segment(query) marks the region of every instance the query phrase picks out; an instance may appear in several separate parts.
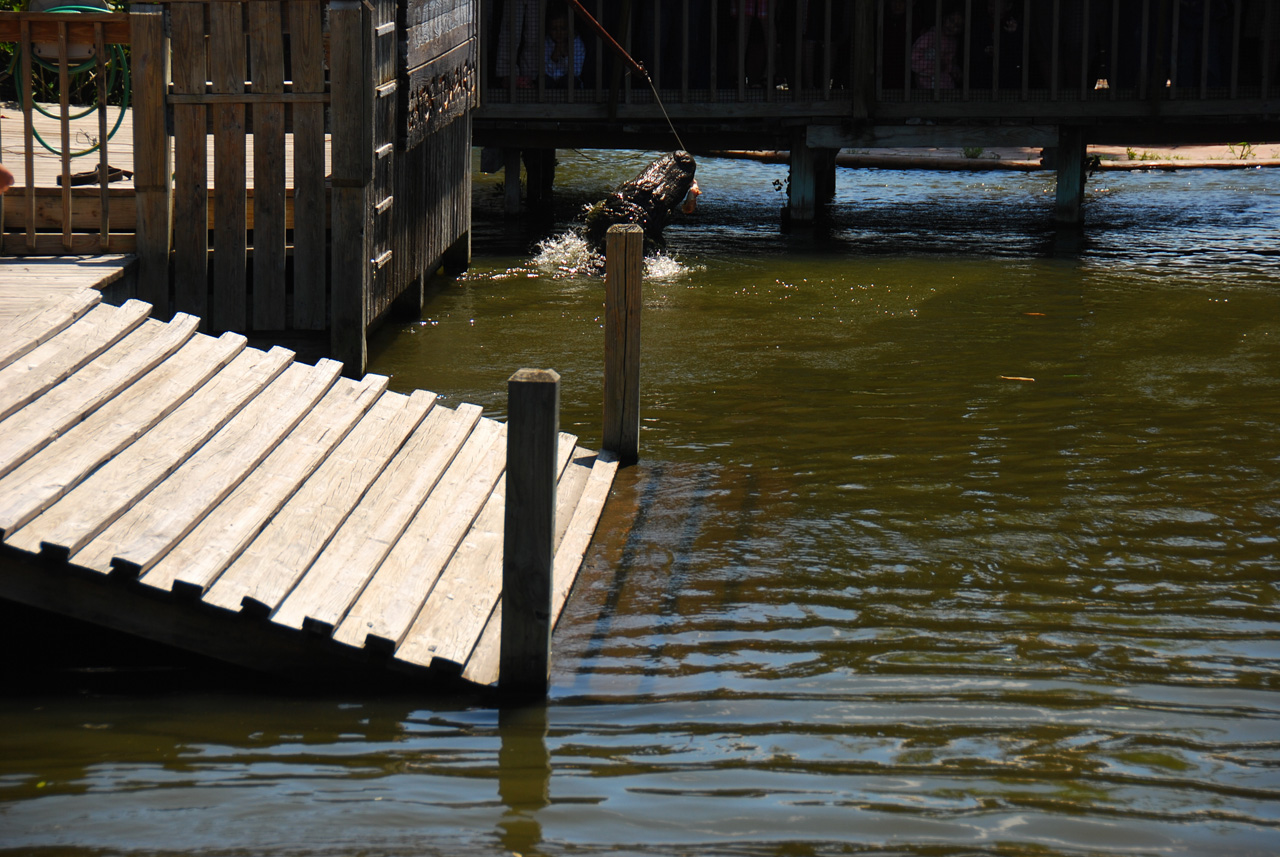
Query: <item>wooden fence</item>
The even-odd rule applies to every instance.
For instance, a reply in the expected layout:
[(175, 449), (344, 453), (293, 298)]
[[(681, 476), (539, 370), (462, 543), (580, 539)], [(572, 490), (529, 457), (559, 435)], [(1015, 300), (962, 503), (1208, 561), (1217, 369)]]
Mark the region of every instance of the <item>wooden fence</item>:
[[(330, 352), (356, 374), (364, 371), (366, 333), (395, 303), (417, 304), (426, 278), (441, 264), (465, 266), (470, 253), (470, 107), (475, 103), (476, 31), (472, 0), (167, 0), (132, 6), (129, 13), (96, 15), (0, 13), (0, 41), (16, 42), (26, 81), (34, 44), (53, 38), (60, 48), (64, 102), (68, 46), (111, 43), (128, 45), (131, 53), (135, 235), (110, 241), (110, 193), (102, 182), (100, 233), (92, 244), (74, 236), (73, 218), (61, 217), (59, 247), (37, 234), (35, 171), (26, 167), (26, 251), (137, 252), (137, 294), (163, 316), (179, 311), (199, 315), (208, 329), (259, 332), (330, 331)], [(26, 152), (32, 150), (32, 104), (25, 103)], [(63, 180), (61, 209), (71, 211), (70, 182)], [(100, 170), (108, 163), (104, 131)]]

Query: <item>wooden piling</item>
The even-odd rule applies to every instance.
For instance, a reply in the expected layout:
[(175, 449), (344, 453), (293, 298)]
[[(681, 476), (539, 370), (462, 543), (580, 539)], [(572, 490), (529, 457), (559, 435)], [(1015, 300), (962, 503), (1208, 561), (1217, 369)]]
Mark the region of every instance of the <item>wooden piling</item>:
[(549, 678), (555, 524), (559, 403), (559, 375), (553, 370), (521, 369), (509, 378), (508, 395), (507, 454), (499, 688), (506, 695), (546, 694)]
[[(131, 63), (135, 106), (133, 114), (135, 140), (134, 177), (137, 212), (137, 245), (138, 257), (137, 296), (153, 305), (156, 314), (167, 318), (169, 303), (169, 279), (168, 274), (172, 210), (171, 156), (165, 125), (165, 97), (169, 82), (169, 48), (161, 5), (135, 5), (129, 14), (132, 31)], [(32, 199), (32, 163), (29, 156), (27, 163), (28, 200)]]
[(634, 463), (638, 458), (638, 443), (640, 400), (640, 321), (642, 301), (644, 231), (636, 223), (611, 226), (606, 235), (606, 286), (603, 448), (616, 454), (621, 464)]
[(331, 261), (331, 294), (330, 349), (333, 356), (342, 361), (348, 376), (362, 376), (367, 358), (366, 330), (368, 326), (367, 299), (371, 289), (373, 124), (372, 119), (372, 72), (370, 16), (359, 0), (334, 0), (330, 5), (331, 61), (332, 168)]
[(1077, 225), (1083, 222), (1083, 211), (1082, 207), (1085, 184), (1087, 176), (1085, 161), (1087, 153), (1087, 143), (1083, 129), (1077, 126), (1062, 126), (1059, 131), (1056, 201), (1054, 215), (1057, 223), (1063, 225)]

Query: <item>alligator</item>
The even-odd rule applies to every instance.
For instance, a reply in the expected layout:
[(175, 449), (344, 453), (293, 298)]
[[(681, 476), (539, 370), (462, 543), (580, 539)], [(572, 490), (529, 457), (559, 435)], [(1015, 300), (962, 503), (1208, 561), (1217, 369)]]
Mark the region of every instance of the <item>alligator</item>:
[(632, 223), (640, 225), (644, 229), (647, 247), (663, 247), (662, 232), (677, 207), (688, 197), (684, 210), (689, 213), (699, 191), (694, 176), (696, 164), (689, 152), (681, 150), (659, 157), (632, 179), (621, 184), (606, 198), (590, 208), (585, 216), (587, 242), (595, 252), (604, 252), (607, 229), (615, 224)]

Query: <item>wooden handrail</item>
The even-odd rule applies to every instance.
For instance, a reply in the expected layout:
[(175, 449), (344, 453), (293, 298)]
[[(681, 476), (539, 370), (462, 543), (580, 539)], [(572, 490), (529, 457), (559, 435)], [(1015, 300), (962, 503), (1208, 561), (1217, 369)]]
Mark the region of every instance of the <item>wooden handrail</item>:
[(68, 45), (95, 45), (95, 24), (102, 24), (104, 41), (108, 44), (131, 44), (132, 30), (129, 13), (64, 13), (0, 12), (0, 42), (21, 42), (20, 21), (29, 21), (31, 41), (56, 43), (58, 39), (58, 25), (66, 24)]

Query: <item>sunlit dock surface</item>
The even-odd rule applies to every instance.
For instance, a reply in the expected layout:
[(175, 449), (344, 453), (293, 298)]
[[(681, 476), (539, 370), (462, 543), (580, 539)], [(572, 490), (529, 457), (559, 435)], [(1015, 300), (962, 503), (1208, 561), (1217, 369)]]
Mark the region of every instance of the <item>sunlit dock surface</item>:
[[(416, 687), (494, 684), (497, 678), (501, 615), (506, 425), (483, 416), (478, 406), (444, 407), (433, 392), (389, 392), (387, 377), (344, 378), (335, 360), (302, 365), (287, 348), (253, 349), (240, 334), (204, 335), (196, 317), (180, 314), (166, 324), (148, 318), (150, 306), (137, 300), (111, 307), (96, 290), (47, 291), (42, 305), (26, 304), (0, 318), (0, 430), (0, 597), (252, 668), (307, 681), (372, 683)], [(611, 456), (578, 448), (575, 436), (560, 434), (552, 624), (566, 602), (618, 466)]]

